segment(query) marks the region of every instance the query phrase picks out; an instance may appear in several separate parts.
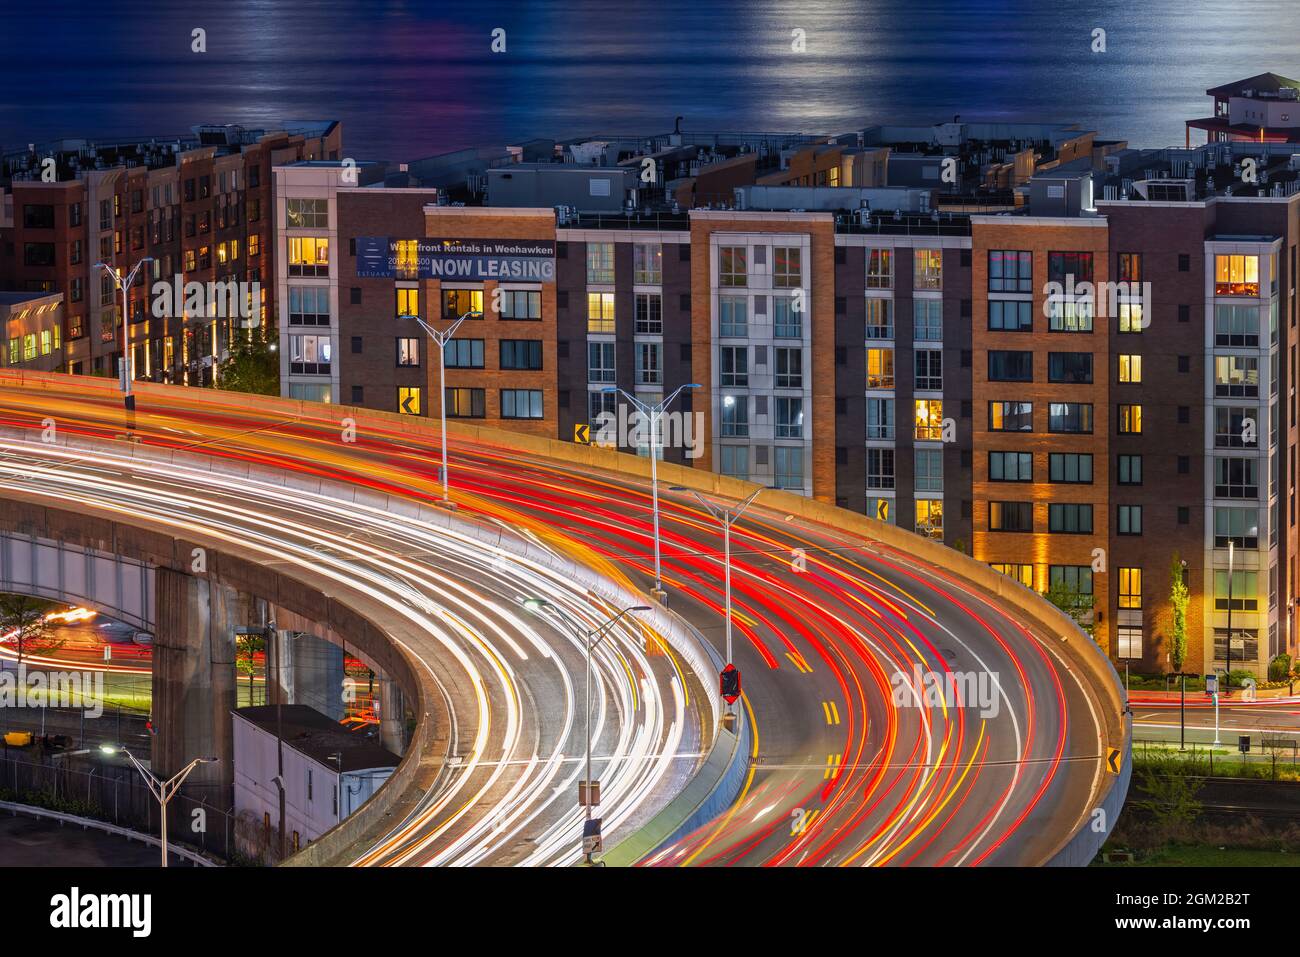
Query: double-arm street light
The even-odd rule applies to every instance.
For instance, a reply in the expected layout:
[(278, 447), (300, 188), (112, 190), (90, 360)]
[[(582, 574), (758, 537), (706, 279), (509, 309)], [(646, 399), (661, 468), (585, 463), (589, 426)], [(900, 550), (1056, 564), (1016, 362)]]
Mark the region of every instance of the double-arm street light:
[(200, 764), (215, 763), (218, 758), (195, 758), (178, 773), (164, 782), (141, 764), (128, 749), (107, 744), (100, 747), (105, 754), (124, 754), (141, 774), (160, 807), (161, 833), (162, 867), (168, 867), (168, 847), (167, 814), (168, 805), (192, 770)]
[[(726, 664), (733, 664), (732, 629), (731, 551), (730, 546), (731, 529), (763, 489), (757, 489), (736, 505), (729, 508), (713, 502), (696, 491), (680, 486), (672, 486), (671, 491), (689, 491), (712, 516), (721, 523), (723, 531), (724, 553), (725, 609), (725, 642)], [(732, 705), (727, 705), (729, 713)]]
[(122, 347), (123, 351), (122, 364), (119, 374), (121, 387), (124, 397), (124, 406), (127, 412), (135, 412), (135, 399), (133, 389), (134, 372), (129, 337), (129, 290), (133, 284), (141, 267), (154, 261), (153, 257), (143, 257), (127, 274), (104, 261), (95, 263), (95, 268), (104, 270), (113, 280), (122, 295)]
[(441, 443), (442, 461), (441, 465), (443, 492), (441, 504), (448, 508), (455, 508), (449, 497), (449, 470), (447, 446), (445, 371), (445, 347), (452, 339), (459, 326), (467, 319), (483, 317), (482, 311), (470, 311), (455, 319), (446, 329), (438, 330), (416, 314), (401, 314), (396, 318), (416, 321), (438, 347), (439, 361), (439, 404), (441, 416)]
[(658, 403), (652, 404), (644, 402), (621, 388), (611, 387), (601, 390), (606, 394), (621, 394), (647, 422), (650, 428), (650, 448), (652, 492), (654, 565), (654, 587), (651, 594), (661, 603), (667, 595), (662, 586), (660, 540), (660, 520), (657, 478), (657, 465), (662, 439), (659, 424), (664, 412), (677, 396), (684, 391), (702, 388), (698, 383), (688, 383), (679, 387)]
[[(631, 613), (638, 613), (651, 610), (650, 606), (639, 605), (626, 607), (594, 629), (588, 629), (573, 619), (570, 614), (547, 599), (531, 596), (523, 601), (524, 608), (540, 616), (544, 614), (559, 621), (583, 644), (585, 659), (585, 685), (584, 698), (585, 722), (585, 780), (580, 792), (587, 822), (592, 820), (592, 810), (598, 787), (593, 787), (591, 760), (591, 704), (592, 652), (608, 635), (615, 624)], [(593, 864), (591, 852), (584, 847), (585, 863)]]

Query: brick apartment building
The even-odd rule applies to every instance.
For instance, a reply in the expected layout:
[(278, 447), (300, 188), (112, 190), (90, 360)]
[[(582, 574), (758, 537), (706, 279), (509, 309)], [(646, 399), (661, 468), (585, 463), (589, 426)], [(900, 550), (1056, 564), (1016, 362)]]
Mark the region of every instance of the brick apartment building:
[(236, 127), (198, 127), (191, 138), (113, 142), (63, 141), (3, 156), (0, 174), (4, 195), (0, 218), (0, 289), (63, 294), (65, 369), (73, 373), (113, 375), (122, 352), (122, 297), (106, 274), (94, 266), (101, 260), (127, 272), (146, 255), (154, 260), (148, 272), (142, 271), (128, 299), (130, 341), (137, 378), (200, 385), (212, 385), (214, 363), (234, 340), (241, 323), (225, 316), (155, 315), (151, 286), (158, 280), (206, 283), (247, 282), (263, 285), (262, 301), (247, 308), (264, 329), (275, 320), (271, 170), (283, 162), (339, 158), (342, 128), (329, 121), (292, 130), (248, 130)]
[[(1294, 645), (1296, 400), (1294, 388), (1296, 243), (1300, 240), (1300, 189), (1288, 149), (1266, 144), (1218, 144), (1177, 151), (1138, 151), (1072, 127), (945, 124), (932, 128), (880, 128), (813, 143), (798, 134), (712, 137), (709, 146), (657, 139), (591, 144), (530, 144), (499, 157), (420, 160), (397, 185), (350, 186), (338, 164), (301, 162), (276, 167), (278, 286), (285, 394), (429, 416), (441, 413), (572, 441), (619, 405), (613, 386), (652, 401), (691, 381), (704, 387), (677, 400), (704, 425), (701, 456), (675, 442), (664, 457), (812, 496), (938, 537), (1042, 592), (1061, 582), (1092, 598), (1095, 638), (1116, 658), (1148, 672), (1170, 668), (1169, 570), (1177, 557), (1188, 564), (1188, 670), (1233, 666), (1261, 673), (1270, 656)], [(447, 262), (490, 253), (547, 266), (528, 278), (447, 273)], [(437, 324), (480, 311), (462, 324), (447, 352), (446, 394), (438, 394), (433, 346), (406, 312)], [(1098, 284), (1093, 303), (1049, 301), (1048, 291), (1066, 280)], [(1231, 650), (1227, 631), (1229, 542), (1234, 547)], [(648, 154), (660, 173), (649, 186), (633, 175)], [(1247, 156), (1265, 173), (1257, 184), (1237, 175)], [(1119, 282), (1135, 284), (1108, 303), (1102, 291)]]

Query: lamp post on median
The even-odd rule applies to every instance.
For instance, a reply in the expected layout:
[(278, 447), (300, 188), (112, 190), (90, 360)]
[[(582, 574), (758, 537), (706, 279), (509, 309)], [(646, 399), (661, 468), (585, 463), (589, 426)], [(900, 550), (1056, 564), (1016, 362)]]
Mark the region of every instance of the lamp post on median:
[[(571, 615), (545, 598), (530, 597), (523, 601), (524, 608), (540, 616), (545, 613), (563, 623), (573, 636), (583, 643), (585, 658), (585, 689), (584, 694), (585, 716), (585, 778), (579, 794), (585, 809), (585, 818), (589, 822), (593, 819), (592, 809), (599, 787), (593, 788), (591, 761), (591, 703), (592, 651), (607, 636), (614, 625), (630, 613), (638, 613), (651, 610), (650, 606), (639, 605), (626, 607), (594, 629), (588, 629), (572, 619)], [(593, 864), (592, 853), (584, 847), (584, 856), (587, 864)]]
[(124, 406), (127, 412), (135, 412), (135, 399), (132, 386), (133, 378), (132, 357), (129, 340), (129, 291), (141, 267), (154, 261), (153, 257), (143, 257), (127, 274), (104, 261), (95, 263), (95, 268), (104, 270), (113, 280), (122, 295), (122, 341), (123, 355), (120, 373), (120, 383), (124, 398)]
[(649, 425), (651, 433), (650, 448), (652, 491), (654, 564), (654, 586), (651, 594), (662, 603), (667, 596), (662, 586), (660, 534), (660, 520), (657, 475), (657, 464), (661, 442), (659, 423), (665, 410), (681, 392), (702, 388), (698, 383), (689, 383), (680, 386), (657, 404), (646, 403), (621, 388), (611, 387), (601, 390), (606, 394), (620, 394), (628, 400)]
[[(735, 506), (728, 508), (714, 503), (696, 491), (682, 486), (671, 486), (671, 491), (689, 491), (713, 517), (720, 522), (723, 530), (724, 553), (725, 631), (725, 642), (726, 664), (733, 664), (732, 629), (731, 551), (730, 546), (731, 529), (763, 489), (757, 489)], [(731, 705), (727, 704), (727, 710), (730, 714)]]
[(175, 775), (164, 782), (142, 765), (128, 749), (107, 744), (101, 746), (101, 751), (107, 754), (125, 754), (145, 780), (146, 784), (160, 806), (161, 832), (162, 867), (167, 868), (168, 862), (167, 810), (171, 801), (192, 770), (200, 764), (215, 763), (218, 758), (195, 758)]
[(444, 330), (436, 329), (419, 316), (412, 314), (399, 314), (398, 319), (415, 320), (438, 347), (439, 361), (439, 401), (441, 424), (441, 446), (442, 458), (441, 465), (443, 492), (441, 503), (444, 507), (455, 508), (449, 497), (449, 469), (447, 444), (445, 377), (445, 345), (450, 342), (461, 323), (470, 318), (482, 318), (482, 311), (470, 311), (456, 319)]

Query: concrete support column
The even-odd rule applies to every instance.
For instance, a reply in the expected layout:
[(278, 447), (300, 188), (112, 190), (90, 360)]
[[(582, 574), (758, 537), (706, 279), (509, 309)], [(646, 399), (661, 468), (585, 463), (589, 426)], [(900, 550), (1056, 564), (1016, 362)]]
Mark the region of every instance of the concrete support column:
[(217, 757), (218, 763), (198, 766), (187, 780), (185, 793), (223, 809), (233, 806), (233, 757), (231, 712), (235, 706), (235, 628), (249, 625), (253, 605), (247, 595), (210, 581), (159, 567), (156, 579), (156, 624), (153, 651), (153, 719), (155, 731), (151, 755), (153, 772), (163, 779), (174, 774), (196, 757)]
[(399, 755), (403, 754), (405, 746), (403, 697), (400, 687), (388, 677), (377, 676), (379, 694), (378, 698), (381, 744), (385, 748)]
[(295, 680), (293, 703), (307, 705), (336, 721), (344, 718), (344, 652), (340, 646), (311, 634), (299, 633), (292, 641), (291, 653), (294, 664), (293, 672)]

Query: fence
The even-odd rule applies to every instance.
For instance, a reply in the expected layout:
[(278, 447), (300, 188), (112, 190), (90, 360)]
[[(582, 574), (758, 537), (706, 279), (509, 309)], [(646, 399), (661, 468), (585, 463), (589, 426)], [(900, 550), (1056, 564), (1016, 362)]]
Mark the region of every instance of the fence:
[[(1179, 751), (1177, 740), (1145, 739), (1133, 739), (1133, 758), (1145, 758), (1152, 755), (1178, 755), (1190, 764), (1196, 766), (1208, 777), (1216, 777), (1216, 762), (1220, 776), (1265, 779), (1264, 767), (1268, 768), (1267, 780), (1278, 781), (1278, 765), (1300, 766), (1300, 757), (1297, 753), (1297, 739), (1289, 737), (1251, 736), (1251, 751), (1247, 753), (1237, 751), (1237, 733), (1223, 735), (1221, 745), (1215, 746), (1204, 742), (1188, 743), (1185, 750)], [(1258, 772), (1243, 773), (1246, 765), (1258, 766)]]
[[(159, 805), (135, 768), (112, 765), (95, 765), (85, 769), (70, 766), (76, 756), (30, 754), (7, 749), (0, 753), (0, 798), (107, 821), (115, 825), (155, 835), (160, 829)], [(169, 841), (185, 844), (229, 861), (235, 848), (234, 815), (227, 810), (208, 803), (191, 790), (175, 796), (169, 814)]]

